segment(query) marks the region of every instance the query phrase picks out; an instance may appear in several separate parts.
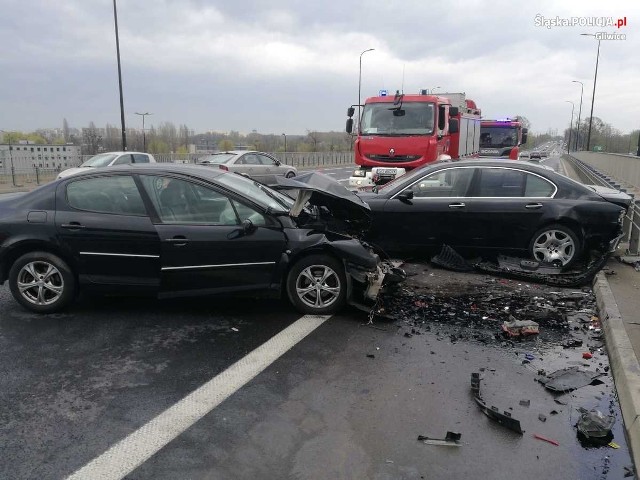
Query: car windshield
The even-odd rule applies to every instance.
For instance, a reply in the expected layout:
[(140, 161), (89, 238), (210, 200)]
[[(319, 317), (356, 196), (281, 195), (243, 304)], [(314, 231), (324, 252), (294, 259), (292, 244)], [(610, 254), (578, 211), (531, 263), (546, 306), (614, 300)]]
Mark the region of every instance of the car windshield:
[(82, 167), (101, 167), (108, 166), (117, 156), (117, 154), (99, 154), (92, 157), (80, 165)]
[[(433, 133), (435, 116), (434, 113), (434, 104), (429, 102), (406, 102), (402, 104), (400, 111), (391, 103), (370, 103), (365, 105), (362, 116), (361, 133), (364, 135), (378, 135), (383, 136), (406, 135), (427, 135)], [(401, 111), (403, 115), (398, 115)]]
[(216, 178), (222, 185), (247, 197), (256, 203), (273, 212), (288, 212), (294, 203), (293, 199), (278, 192), (268, 187), (241, 175), (230, 173), (226, 173)]
[(481, 127), (480, 143), (480, 147), (487, 147), (492, 148), (515, 146), (517, 145), (517, 129), (514, 127), (485, 127)]
[(219, 164), (223, 164), (228, 162), (237, 155), (229, 153), (216, 153), (218, 154), (213, 154), (205, 156), (199, 159), (199, 163)]

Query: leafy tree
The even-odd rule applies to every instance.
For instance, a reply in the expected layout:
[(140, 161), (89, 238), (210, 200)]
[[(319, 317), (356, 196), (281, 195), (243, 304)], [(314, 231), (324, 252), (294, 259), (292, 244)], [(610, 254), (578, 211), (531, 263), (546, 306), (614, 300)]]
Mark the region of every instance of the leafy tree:
[(234, 148), (234, 143), (229, 139), (222, 139), (218, 144), (218, 148), (220, 151), (224, 151), (233, 150)]

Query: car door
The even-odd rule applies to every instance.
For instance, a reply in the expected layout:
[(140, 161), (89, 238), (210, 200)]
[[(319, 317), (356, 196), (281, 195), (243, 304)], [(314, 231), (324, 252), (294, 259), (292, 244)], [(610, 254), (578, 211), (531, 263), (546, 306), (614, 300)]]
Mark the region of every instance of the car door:
[[(378, 235), (381, 239), (390, 238), (394, 245), (393, 251), (399, 250), (421, 254), (426, 249), (432, 250), (445, 244), (455, 247), (465, 243), (465, 226), (467, 211), (464, 197), (472, 181), (475, 171), (474, 167), (449, 167), (428, 174), (407, 186), (395, 194), (385, 203), (383, 216), (375, 221), (384, 226), (384, 232)], [(409, 191), (412, 198), (404, 198)]]
[(137, 285), (143, 287), (158, 287), (160, 279), (160, 241), (155, 228), (148, 214), (137, 186), (132, 175), (102, 175), (94, 177), (77, 179), (73, 177), (57, 186), (55, 223), (58, 243), (75, 258), (79, 268), (80, 281), (84, 283)]
[(473, 243), (478, 247), (496, 250), (526, 249), (534, 233), (539, 227), (541, 220), (550, 209), (557, 188), (552, 182), (538, 174), (510, 167), (480, 167), (477, 180), (467, 201), (470, 218), (469, 226), (474, 233)]
[(261, 171), (260, 173), (262, 177), (261, 181), (265, 183), (272, 184), (276, 184), (276, 176), (280, 175), (281, 176), (285, 174), (284, 169), (279, 168), (279, 162), (275, 159), (267, 155), (263, 154), (256, 154), (260, 162), (260, 167)]
[[(143, 175), (139, 178), (156, 212), (154, 221), (161, 243), (161, 295), (168, 296), (270, 288), (274, 280), (276, 270), (285, 247), (285, 237), (279, 222), (238, 197), (229, 195), (214, 187), (185, 179), (165, 176)], [(250, 225), (242, 224), (247, 218), (251, 221)]]

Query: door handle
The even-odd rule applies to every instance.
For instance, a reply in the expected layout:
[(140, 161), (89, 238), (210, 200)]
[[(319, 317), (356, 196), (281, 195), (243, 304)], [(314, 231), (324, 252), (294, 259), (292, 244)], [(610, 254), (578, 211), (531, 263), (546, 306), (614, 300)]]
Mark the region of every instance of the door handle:
[(525, 208), (530, 209), (538, 209), (544, 206), (540, 203), (530, 203), (526, 205), (525, 204)]
[(67, 224), (61, 224), (61, 228), (70, 229), (70, 230), (77, 229), (82, 229), (86, 228), (86, 227), (78, 222), (71, 222)]
[(170, 243), (177, 247), (184, 246), (190, 241), (185, 237), (183, 236), (178, 235), (180, 236), (174, 236), (173, 238), (165, 239), (164, 241), (168, 243)]
[(448, 205), (449, 207), (450, 208), (457, 209), (466, 207), (465, 203), (460, 202), (458, 203), (453, 203)]

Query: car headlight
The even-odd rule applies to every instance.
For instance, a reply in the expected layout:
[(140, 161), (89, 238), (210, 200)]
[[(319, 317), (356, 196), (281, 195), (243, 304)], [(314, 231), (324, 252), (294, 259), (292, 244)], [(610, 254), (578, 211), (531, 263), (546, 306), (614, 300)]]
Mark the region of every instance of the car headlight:
[(358, 177), (364, 177), (366, 176), (366, 172), (363, 170), (359, 169), (354, 171), (353, 176)]

